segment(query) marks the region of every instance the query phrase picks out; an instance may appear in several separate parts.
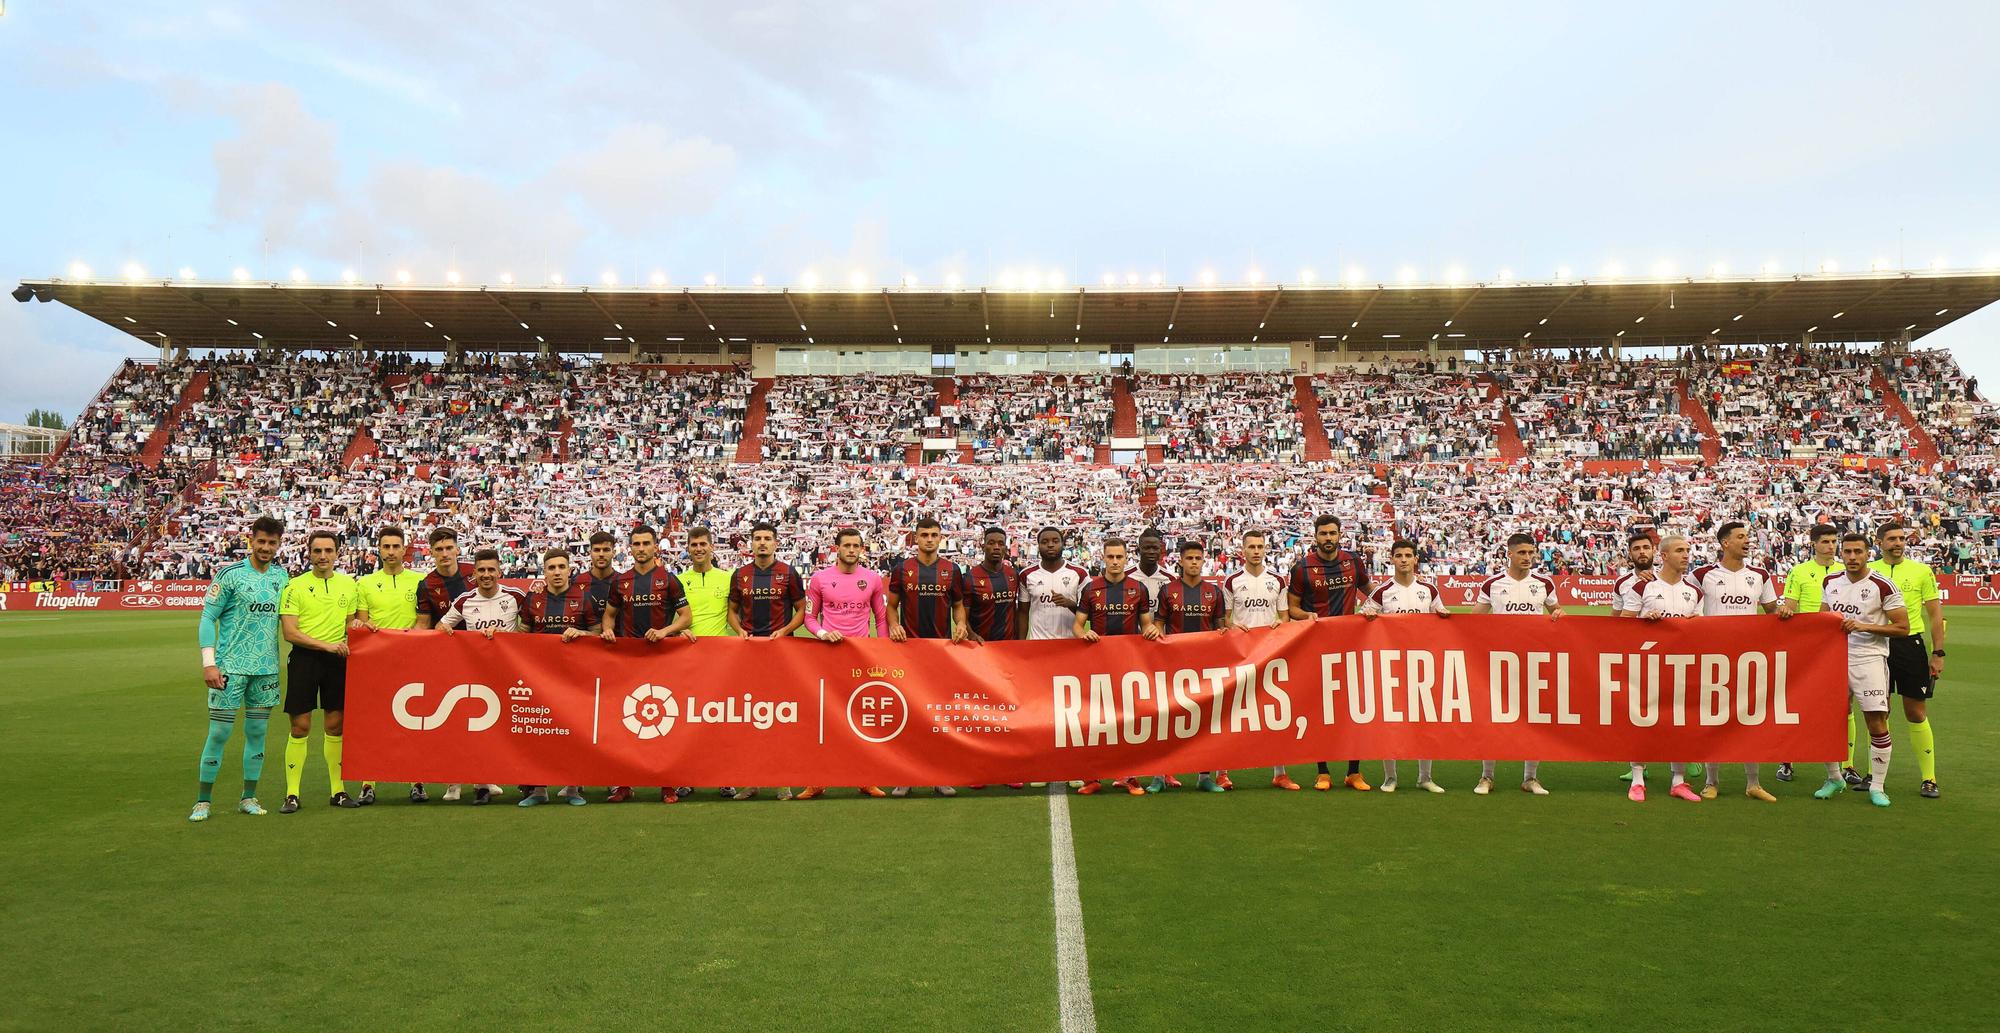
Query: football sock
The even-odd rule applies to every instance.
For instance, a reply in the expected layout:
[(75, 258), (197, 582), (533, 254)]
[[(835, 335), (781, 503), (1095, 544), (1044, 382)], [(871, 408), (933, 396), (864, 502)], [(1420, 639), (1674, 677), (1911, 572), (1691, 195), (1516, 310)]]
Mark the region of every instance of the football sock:
[(1640, 763), (1632, 763), (1630, 766), (1633, 785), (1643, 787), (1645, 776), (1645, 766)]
[(1490, 780), (1494, 777), (1496, 769), (1496, 761), (1489, 760), (1481, 761), (1481, 778)]
[(330, 793), (341, 793), (345, 791), (342, 775), (342, 766), (343, 740), (341, 736), (331, 735), (323, 735), (322, 746), (323, 759), (328, 773), (330, 787)]
[(1272, 769), (1272, 773), (1274, 777), (1288, 774), (1286, 767), (1282, 765), (1274, 765)]
[(1357, 760), (1348, 760), (1348, 765), (1347, 774), (1350, 776), (1356, 775), (1360, 773), (1360, 762)]
[(1432, 762), (1429, 760), (1418, 760), (1418, 777), (1420, 782), (1427, 782), (1432, 781)]
[(1383, 761), (1383, 781), (1393, 783), (1398, 781), (1397, 761), (1392, 759)]
[(1879, 735), (1871, 734), (1871, 748), (1869, 761), (1871, 778), (1870, 790), (1880, 792), (1886, 791), (1886, 777), (1890, 762), (1892, 743), (1890, 735), (1885, 732)]
[(1323, 761), (1317, 763), (1317, 773), (1322, 775), (1330, 773), (1328, 763)]
[(290, 736), (287, 741), (285, 757), (287, 796), (300, 796), (303, 768), (308, 752), (308, 737)]
[(1917, 756), (1921, 779), (1929, 781), (1936, 781), (1933, 728), (1929, 721), (1926, 720), (1908, 725), (1910, 739), (1918, 752)]
[(1704, 762), (1704, 776), (1705, 786), (1719, 786), (1719, 764), (1712, 762)]
[(199, 786), (198, 800), (208, 801), (218, 773), (223, 754), (232, 731), (235, 715), (233, 711), (210, 709), (208, 730), (200, 757), (198, 778)]
[(254, 797), (264, 762), (270, 707), (255, 707), (245, 710), (244, 730), (246, 739), (243, 754), (244, 798)]
[(1837, 780), (1842, 778), (1842, 764), (1838, 762), (1827, 762), (1826, 767), (1826, 775), (1829, 780)]
[(1670, 787), (1686, 784), (1686, 776), (1687, 764), (1683, 762), (1671, 762), (1670, 766), (1671, 776)]
[(1856, 718), (1851, 706), (1848, 713), (1847, 734), (1847, 756), (1850, 760), (1847, 766), (1852, 767), (1858, 767), (1858, 756), (1855, 751), (1856, 741)]
[(1755, 763), (1745, 763), (1744, 767), (1746, 778), (1746, 789), (1761, 786), (1760, 764)]
[(1524, 761), (1523, 776), (1523, 782), (1538, 779), (1539, 764), (1539, 760)]

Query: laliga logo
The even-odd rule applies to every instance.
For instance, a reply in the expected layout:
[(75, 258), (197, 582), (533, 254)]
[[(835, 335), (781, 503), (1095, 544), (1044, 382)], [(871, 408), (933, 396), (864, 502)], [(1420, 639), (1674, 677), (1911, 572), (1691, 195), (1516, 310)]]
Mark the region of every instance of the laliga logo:
[(407, 684), (397, 691), (392, 700), (392, 713), (398, 724), (405, 728), (418, 731), (438, 729), (450, 718), (460, 702), (470, 699), (486, 704), (484, 714), (468, 719), (467, 730), (473, 732), (487, 731), (499, 721), (501, 707), (499, 698), (490, 687), (477, 684), (460, 684), (447, 691), (432, 715), (421, 717), (412, 714), (408, 704), (423, 694), (425, 687), (422, 682)]
[(668, 688), (652, 684), (643, 684), (634, 690), (624, 699), (623, 720), (628, 730), (642, 740), (663, 736), (671, 730), (679, 714), (679, 705)]
[(908, 722), (909, 704), (896, 686), (879, 678), (887, 671), (880, 668), (872, 668), (867, 672), (876, 678), (857, 686), (849, 698), (846, 715), (850, 727), (859, 738), (872, 743), (886, 743), (899, 735)]

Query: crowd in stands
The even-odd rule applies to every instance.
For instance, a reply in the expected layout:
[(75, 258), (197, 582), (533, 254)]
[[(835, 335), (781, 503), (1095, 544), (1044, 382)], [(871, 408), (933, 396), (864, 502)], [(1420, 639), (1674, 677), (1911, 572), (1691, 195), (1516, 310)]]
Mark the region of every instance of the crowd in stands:
[(1705, 406), (1726, 453), (1784, 459), (1846, 454), (1902, 458), (1909, 454), (1910, 434), (1885, 407), (1883, 394), (1874, 382), (1879, 356), (1838, 347), (1779, 347), (1770, 349), (1739, 349), (1720, 362), (1704, 363), (1690, 370), (1689, 388), (1696, 401)]
[(1441, 372), (1431, 369), (1387, 373), (1343, 372), (1316, 374), (1312, 382), (1319, 415), (1335, 457), (1388, 462), (1442, 461), (1497, 456), (1497, 427), (1501, 406), (1484, 383), (1455, 372)]
[(977, 463), (1085, 463), (1095, 461), (1097, 446), (1109, 440), (1114, 407), (1114, 389), (1108, 377), (1096, 375), (1035, 375), (962, 376), (956, 380), (957, 405), (943, 419), (944, 433), (961, 435), (972, 445)]
[(912, 375), (860, 374), (844, 376), (798, 376), (778, 378), (767, 393), (763, 459), (833, 462), (888, 463), (903, 462), (908, 447), (917, 443), (927, 417), (932, 416), (932, 388), (928, 377)]
[(1619, 362), (1585, 357), (1577, 361), (1540, 360), (1517, 363), (1493, 374), (1506, 390), (1509, 407), (1522, 440), (1530, 455), (1587, 459), (1631, 460), (1699, 457), (1702, 437), (1694, 421), (1681, 412), (1677, 367), (1654, 360)]
[[(1310, 516), (1331, 511), (1380, 567), (1395, 536), (1417, 537), (1434, 574), (1490, 573), (1506, 534), (1525, 530), (1542, 543), (1545, 570), (1583, 573), (1616, 569), (1632, 527), (1660, 527), (1701, 540), (1725, 519), (1748, 520), (1758, 558), (1784, 567), (1805, 550), (1805, 529), (1822, 519), (1865, 532), (1890, 517), (1917, 523), (1920, 555), (1946, 572), (2000, 573), (2000, 474), (1992, 409), (1946, 354), (1780, 349), (1754, 356), (1663, 364), (1532, 357), (1495, 372), (1534, 452), (1524, 461), (1493, 463), (1499, 406), (1486, 382), (1450, 370), (1320, 374), (1313, 383), (1335, 458), (1306, 464), (1274, 444), (1301, 440), (1295, 421), (1284, 434), (1197, 439), (1160, 466), (1097, 467), (1087, 462), (1109, 432), (1112, 385), (1106, 378), (961, 378), (947, 426), (974, 441), (981, 463), (906, 466), (905, 446), (921, 433), (934, 396), (927, 377), (782, 378), (770, 392), (772, 421), (798, 433), (766, 440), (766, 463), (733, 464), (754, 384), (744, 371), (623, 369), (521, 359), (435, 366), (396, 356), (211, 361), (207, 390), (180, 418), (157, 468), (135, 460), (194, 368), (123, 367), (84, 417), (88, 426), (53, 463), (5, 468), (0, 563), (27, 576), (207, 577), (239, 550), (242, 526), (268, 512), (297, 529), (331, 528), (361, 568), (377, 526), (457, 527), (468, 543), (501, 548), (509, 574), (531, 575), (540, 550), (645, 522), (673, 534), (700, 523), (714, 527), (725, 563), (744, 555), (748, 525), (767, 518), (781, 527), (783, 557), (806, 566), (826, 560), (836, 527), (860, 526), (878, 557), (903, 551), (907, 529), (928, 512), (944, 522), (948, 551), (969, 558), (988, 523), (1007, 528), (1025, 562), (1035, 529), (1050, 523), (1069, 533), (1073, 558), (1090, 565), (1105, 534), (1135, 535), (1146, 526), (1215, 543), (1225, 567), (1244, 528), (1270, 530), (1275, 562), (1289, 562), (1310, 545)], [(1741, 433), (1769, 437), (1796, 415), (1807, 430), (1787, 465), (1739, 435), (1722, 461), (1609, 474), (1574, 459), (1567, 443), (1611, 440), (1639, 459), (1700, 446), (1679, 416), (1673, 384), (1681, 375)], [(1143, 425), (1168, 437), (1196, 411), (1280, 427), (1291, 409), (1288, 377), (1235, 375), (1173, 383), (1135, 377)], [(1868, 469), (1843, 463), (1850, 433), (1887, 434), (1896, 417), (1863, 390), (1881, 369), (1952, 461)], [(369, 431), (376, 449), (350, 465), (341, 461), (358, 428)], [(283, 559), (302, 566), (304, 537), (293, 535)], [(1867, 419), (1845, 423), (1839, 399)]]
[(1967, 457), (2000, 455), (2000, 410), (1979, 394), (1977, 378), (1966, 375), (1948, 350), (1923, 350), (1888, 357), (1887, 361), (1897, 392), (1930, 437), (1942, 457)]
[(1303, 458), (1304, 431), (1295, 406), (1292, 375), (1283, 373), (1254, 373), (1198, 374), (1166, 376), (1141, 373), (1132, 392), (1142, 436), (1162, 443), (1164, 459), (1170, 462), (1212, 463), (1293, 461)]

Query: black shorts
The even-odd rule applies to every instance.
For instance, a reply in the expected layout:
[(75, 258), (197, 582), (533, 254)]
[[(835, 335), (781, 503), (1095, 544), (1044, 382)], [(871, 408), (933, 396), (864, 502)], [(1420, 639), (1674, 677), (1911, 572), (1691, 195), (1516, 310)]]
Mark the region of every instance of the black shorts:
[(1888, 662), (1891, 692), (1910, 699), (1930, 699), (1934, 691), (1934, 683), (1929, 670), (1929, 651), (1922, 634), (1890, 639)]
[(331, 711), (344, 710), (346, 657), (317, 650), (295, 647), (290, 655), (284, 711), (292, 716), (310, 713), (315, 709)]

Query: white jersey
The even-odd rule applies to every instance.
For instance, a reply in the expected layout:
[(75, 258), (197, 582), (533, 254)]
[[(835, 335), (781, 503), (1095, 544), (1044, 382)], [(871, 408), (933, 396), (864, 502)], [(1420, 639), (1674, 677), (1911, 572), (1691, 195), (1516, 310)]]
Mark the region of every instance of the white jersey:
[(1144, 574), (1135, 564), (1127, 568), (1126, 575), (1146, 586), (1149, 599), (1158, 600), (1162, 589), (1170, 582), (1179, 578), (1178, 568), (1169, 568), (1164, 562), (1150, 575)]
[(1662, 578), (1654, 577), (1644, 584), (1636, 610), (1642, 618), (1658, 614), (1670, 617), (1692, 617), (1701, 614), (1704, 594), (1701, 586), (1685, 573), (1677, 582), (1669, 582)]
[(1406, 587), (1392, 577), (1374, 589), (1364, 606), (1368, 612), (1393, 614), (1408, 613), (1428, 613), (1441, 614), (1449, 612), (1442, 601), (1441, 594), (1434, 583), (1420, 578)]
[(1248, 628), (1270, 627), (1279, 623), (1279, 615), (1286, 604), (1286, 590), (1283, 577), (1267, 567), (1261, 573), (1252, 575), (1247, 569), (1237, 571), (1226, 578), (1222, 586), (1226, 603), (1232, 622), (1238, 626)]
[[(1901, 592), (1891, 581), (1872, 571), (1860, 581), (1854, 581), (1843, 568), (1825, 580), (1822, 593), (1822, 608), (1867, 624), (1885, 624), (1889, 622), (1888, 611), (1907, 608)], [(1848, 636), (1849, 659), (1885, 657), (1889, 654), (1889, 637), (1856, 631)]]
[(1762, 605), (1777, 602), (1775, 582), (1767, 570), (1747, 564), (1733, 572), (1716, 563), (1695, 569), (1693, 578), (1703, 591), (1703, 612), (1705, 616), (1758, 614), (1763, 612)]
[(1052, 572), (1038, 563), (1023, 573), (1020, 579), (1019, 601), (1028, 607), (1028, 640), (1074, 638), (1074, 610), (1057, 604), (1053, 600), (1056, 595), (1066, 596), (1074, 605), (1080, 599), (1084, 585), (1090, 580), (1087, 572), (1072, 564), (1065, 564)]
[(1648, 583), (1657, 579), (1657, 575), (1650, 569), (1644, 572), (1630, 571), (1619, 577), (1614, 584), (1613, 595), (1613, 604), (1616, 611), (1622, 613), (1640, 613), (1643, 591)]
[(492, 597), (483, 596), (477, 589), (463, 593), (454, 599), (439, 622), (440, 629), (461, 627), (471, 630), (516, 631), (520, 626), (520, 621), (527, 599), (526, 593), (510, 586), (500, 584)]
[(1517, 580), (1504, 573), (1490, 577), (1482, 583), (1475, 600), (1477, 604), (1487, 605), (1492, 613), (1519, 614), (1543, 614), (1558, 607), (1555, 582), (1545, 575), (1531, 572), (1528, 577)]

